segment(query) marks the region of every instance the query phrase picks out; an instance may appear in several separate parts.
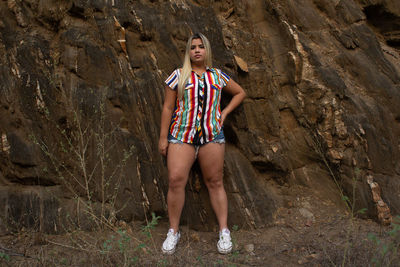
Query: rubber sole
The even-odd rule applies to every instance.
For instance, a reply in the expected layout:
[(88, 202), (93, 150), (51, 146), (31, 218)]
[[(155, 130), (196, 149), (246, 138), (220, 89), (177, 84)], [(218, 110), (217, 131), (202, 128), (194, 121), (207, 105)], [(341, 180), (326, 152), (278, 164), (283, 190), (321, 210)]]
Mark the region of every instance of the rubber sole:
[(165, 250), (162, 248), (162, 252), (165, 254), (170, 255), (174, 254), (176, 250), (174, 247), (174, 249), (169, 251)]
[(228, 254), (232, 251), (232, 247), (231, 247), (227, 249), (220, 248), (218, 244), (217, 243), (217, 248), (219, 253), (222, 254)]

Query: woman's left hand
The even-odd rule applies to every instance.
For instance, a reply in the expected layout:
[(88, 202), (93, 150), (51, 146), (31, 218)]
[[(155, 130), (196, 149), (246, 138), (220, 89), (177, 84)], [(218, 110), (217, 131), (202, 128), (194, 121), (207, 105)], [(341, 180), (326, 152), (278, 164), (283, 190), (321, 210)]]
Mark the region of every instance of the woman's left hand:
[(233, 96), (231, 100), (227, 106), (222, 110), (221, 115), (221, 126), (223, 125), (225, 120), (229, 113), (237, 107), (243, 100), (246, 96), (246, 94), (241, 86), (238, 84), (232, 79), (231, 78), (223, 89), (225, 91)]
[(224, 120), (225, 121), (227, 115), (224, 109), (221, 113), (221, 126), (225, 125), (224, 124)]

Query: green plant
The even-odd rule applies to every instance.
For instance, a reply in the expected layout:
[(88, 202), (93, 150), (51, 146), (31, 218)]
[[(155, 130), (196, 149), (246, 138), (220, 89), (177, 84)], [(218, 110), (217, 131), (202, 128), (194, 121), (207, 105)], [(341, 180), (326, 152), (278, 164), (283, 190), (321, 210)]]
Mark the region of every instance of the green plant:
[[(83, 210), (97, 227), (102, 229), (111, 227), (118, 213), (125, 208), (126, 204), (117, 210), (115, 205), (121, 182), (124, 177), (124, 170), (128, 161), (133, 155), (135, 148), (132, 144), (121, 152), (117, 149), (117, 141), (119, 125), (113, 125), (106, 115), (106, 98), (104, 94), (98, 98), (98, 104), (93, 106), (89, 112), (73, 106), (64, 123), (52, 120), (51, 113), (47, 110), (44, 114), (50, 127), (55, 127), (55, 138), (59, 141), (56, 145), (50, 143), (47, 138), (39, 138), (35, 136), (30, 137), (41, 149), (46, 156), (61, 183), (65, 186), (77, 201), (77, 209), (83, 206)], [(43, 172), (48, 173), (48, 168), (44, 167)], [(91, 112), (90, 117), (85, 113)]]
[(168, 261), (165, 259), (161, 259), (157, 262), (157, 266), (167, 266), (168, 265)]
[(398, 261), (399, 253), (399, 249), (400, 243), (398, 239), (400, 238), (400, 216), (396, 216), (393, 220), (391, 227), (392, 229), (385, 234), (389, 237), (389, 241), (384, 241), (379, 238), (373, 233), (368, 234), (368, 239), (373, 242), (377, 252), (372, 259), (375, 266), (391, 266), (392, 262), (397, 258)]
[(202, 258), (200, 255), (196, 257), (196, 261), (199, 266), (204, 266), (204, 263)]
[[(355, 211), (356, 203), (356, 193), (357, 183), (359, 179), (361, 172), (359, 168), (355, 168), (352, 178), (352, 186), (351, 199), (346, 195), (341, 185), (341, 182), (339, 178), (335, 173), (327, 157), (326, 156), (326, 152), (318, 130), (314, 129), (308, 125), (306, 125), (310, 130), (311, 133), (315, 133), (311, 137), (311, 144), (310, 144), (316, 153), (320, 158), (326, 167), (338, 190), (341, 198), (344, 202), (349, 212), (349, 224), (346, 230), (345, 246), (344, 246), (342, 259), (341, 266), (346, 266), (351, 246), (351, 237), (354, 231), (354, 221), (357, 214), (363, 214), (368, 210), (365, 208)], [(329, 256), (324, 249), (324, 251), (328, 259), (333, 266), (337, 266), (336, 265)]]
[(156, 216), (154, 212), (152, 212), (151, 215), (152, 216), (151, 221), (148, 221), (147, 214), (146, 217), (146, 225), (142, 227), (142, 234), (146, 236), (147, 240), (151, 239), (150, 240), (152, 241), (153, 247), (155, 250), (157, 249), (152, 235), (151, 230), (155, 228), (156, 225), (158, 225), (158, 222), (161, 217), (162, 216)]
[(65, 258), (63, 258), (60, 260), (60, 264), (63, 265), (67, 265), (67, 259)]
[(158, 224), (159, 219), (161, 219), (161, 216), (156, 216), (154, 212), (152, 212), (151, 215), (152, 216), (151, 221), (148, 221), (146, 216), (147, 225), (146, 223), (146, 225), (142, 227), (142, 233), (146, 235), (146, 236), (150, 238), (151, 236), (151, 230), (155, 228)]
[(126, 230), (118, 229), (117, 232), (118, 233), (120, 237), (117, 242), (118, 242), (119, 251), (122, 253), (124, 253), (127, 249), (129, 245), (129, 243), (131, 239), (126, 233)]
[[(49, 240), (51, 244), (99, 256), (105, 265), (114, 265), (117, 261), (119, 266), (131, 266), (139, 263), (141, 252), (147, 251), (149, 237), (152, 240), (151, 231), (157, 224), (158, 217), (152, 214), (152, 219), (143, 228), (142, 232), (147, 238), (140, 240), (125, 229), (115, 228), (116, 216), (126, 205), (117, 208), (116, 201), (120, 191), (120, 186), (125, 174), (124, 170), (135, 151), (135, 147), (131, 145), (121, 151), (117, 146), (120, 137), (119, 124), (115, 125), (107, 116), (106, 107), (106, 96), (103, 94), (95, 98), (95, 104), (91, 107), (86, 107), (81, 103), (74, 105), (70, 105), (71, 109), (63, 122), (52, 120), (52, 114), (46, 107), (43, 113), (48, 123), (48, 127), (52, 129), (46, 137), (30, 136), (34, 143), (38, 145), (49, 163), (47, 167), (42, 168), (43, 174), (50, 175), (55, 174), (59, 181), (69, 192), (76, 201), (77, 216), (66, 215), (67, 222), (72, 225), (76, 224), (80, 228), (82, 219), (91, 223), (92, 230), (111, 231), (110, 235), (104, 239), (79, 231), (74, 228), (62, 227), (68, 234), (69, 242), (61, 243), (54, 242)], [(58, 264), (64, 264), (66, 259), (55, 259)], [(50, 140), (57, 140), (53, 144)]]
[[(238, 225), (233, 225), (232, 228), (231, 236), (232, 246), (233, 246), (232, 251), (229, 255), (228, 257), (229, 261), (234, 261), (240, 256), (240, 252), (238, 248), (238, 243), (236, 237), (236, 232), (237, 232), (239, 228)], [(227, 266), (237, 266), (231, 264)]]
[(112, 243), (114, 239), (114, 235), (111, 235), (111, 238), (104, 241), (103, 243), (102, 250), (100, 252), (101, 254), (105, 254), (109, 252), (112, 248)]
[(0, 260), (3, 260), (10, 261), (10, 256), (8, 254), (4, 252), (0, 252)]
[(236, 232), (236, 230), (237, 232), (239, 228), (238, 225), (233, 225), (232, 227), (232, 231)]
[(318, 130), (317, 129), (313, 129), (311, 126), (306, 123), (306, 127), (310, 130), (311, 136), (311, 140), (309, 140), (309, 144), (321, 160), (328, 171), (336, 186), (342, 199), (345, 203), (349, 211), (353, 210), (352, 209), (351, 205), (350, 200), (345, 194), (343, 189), (340, 183), (340, 179), (339, 178), (335, 173), (335, 172), (326, 156), (326, 147), (324, 147), (323, 142), (320, 135)]
[(354, 173), (352, 180), (352, 199), (350, 203), (349, 200), (347, 196), (342, 195), (342, 198), (347, 204), (350, 208), (349, 226), (347, 227), (346, 232), (346, 243), (344, 248), (343, 257), (342, 263), (341, 266), (345, 266), (349, 250), (351, 245), (350, 238), (354, 230), (354, 222), (355, 214), (365, 212), (366, 209), (362, 209), (356, 212), (355, 211), (356, 193), (356, 189), (357, 181), (359, 178), (360, 170), (357, 168), (355, 168)]
[(237, 232), (239, 228), (238, 225), (233, 225), (232, 228), (231, 239), (233, 247), (233, 253), (234, 253), (238, 252), (234, 249), (238, 247), (238, 243), (236, 237), (236, 232)]
[(240, 251), (238, 250), (234, 250), (229, 254), (231, 255), (229, 255), (232, 260), (233, 260), (239, 257), (240, 253)]
[[(120, 229), (114, 230), (110, 237), (102, 242), (102, 246), (99, 253), (103, 256), (105, 263), (111, 264), (111, 260), (114, 256), (118, 255), (118, 260), (122, 262), (122, 266), (129, 266), (133, 265), (138, 264), (140, 257), (143, 252), (147, 252), (149, 247), (148, 242), (151, 240), (154, 246), (154, 249), (156, 249), (152, 235), (151, 230), (153, 230), (158, 223), (161, 216), (156, 216), (155, 213), (151, 214), (152, 218), (150, 222), (149, 220), (146, 225), (142, 226), (141, 233), (145, 238), (141, 240), (138, 239), (129, 234), (126, 229)], [(157, 266), (166, 266), (166, 263), (161, 260), (157, 264)]]

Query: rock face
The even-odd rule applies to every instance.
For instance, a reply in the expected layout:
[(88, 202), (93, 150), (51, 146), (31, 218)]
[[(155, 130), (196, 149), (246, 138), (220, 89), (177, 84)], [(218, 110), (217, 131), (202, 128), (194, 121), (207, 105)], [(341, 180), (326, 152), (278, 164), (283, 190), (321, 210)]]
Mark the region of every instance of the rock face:
[[(291, 186), (300, 185), (315, 188), (315, 194), (341, 205), (340, 191), (349, 197), (355, 188), (355, 208), (367, 208), (366, 216), (390, 223), (391, 215), (400, 214), (400, 38), (400, 6), (398, 1), (372, 0), (347, 1), (317, 0), (253, 0), (219, 1), (197, 0), (150, 1), (104, 0), (100, 1), (60, 0), (23, 1), (9, 0), (0, 2), (0, 167), (0, 227), (6, 231), (26, 227), (46, 232), (61, 232), (71, 226), (87, 228), (103, 222), (142, 220), (152, 211), (166, 217), (167, 177), (165, 159), (159, 154), (157, 148), (164, 79), (181, 63), (187, 37), (193, 32), (202, 32), (211, 40), (215, 65), (230, 74), (247, 92), (249, 98), (226, 120), (225, 131), (227, 140), (224, 178), (230, 205), (230, 223), (248, 227), (261, 227), (270, 224), (277, 208), (285, 203)], [(215, 230), (216, 222), (198, 166), (194, 165), (189, 182), (182, 221), (194, 228)], [(224, 96), (224, 104), (230, 96)]]

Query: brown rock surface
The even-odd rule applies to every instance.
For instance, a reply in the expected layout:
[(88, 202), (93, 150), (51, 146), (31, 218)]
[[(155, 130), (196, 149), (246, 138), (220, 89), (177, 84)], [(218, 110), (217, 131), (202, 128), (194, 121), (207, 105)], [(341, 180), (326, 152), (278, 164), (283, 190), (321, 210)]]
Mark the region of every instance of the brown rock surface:
[[(208, 36), (213, 46), (214, 64), (228, 73), (245, 88), (249, 98), (226, 120), (225, 131), (228, 143), (226, 147), (225, 182), (230, 202), (230, 223), (250, 227), (261, 227), (271, 222), (277, 209), (292, 198), (291, 187), (298, 184), (315, 189), (315, 194), (341, 206), (339, 192), (334, 183), (334, 177), (346, 195), (350, 195), (356, 185), (356, 208), (368, 208), (367, 216), (380, 219), (382, 206), (386, 216), (400, 214), (400, 55), (399, 51), (400, 9), (397, 1), (372, 0), (346, 1), (317, 0), (279, 1), (244, 0), (230, 1), (101, 1), (61, 0), (27, 1), (8, 0), (0, 2), (0, 169), (0, 227), (5, 230), (31, 227), (46, 232), (61, 232), (66, 225), (92, 226), (82, 218), (88, 212), (104, 221), (142, 219), (152, 210), (165, 217), (167, 180), (165, 161), (157, 150), (160, 116), (163, 97), (163, 81), (172, 70), (180, 65), (186, 39), (191, 32), (201, 31)], [(187, 188), (187, 199), (182, 220), (196, 228), (210, 230), (217, 226), (209, 201), (207, 192), (196, 165)], [(380, 189), (380, 204), (376, 203), (367, 179), (371, 175)], [(249, 72), (235, 60), (234, 55), (239, 56)]]

